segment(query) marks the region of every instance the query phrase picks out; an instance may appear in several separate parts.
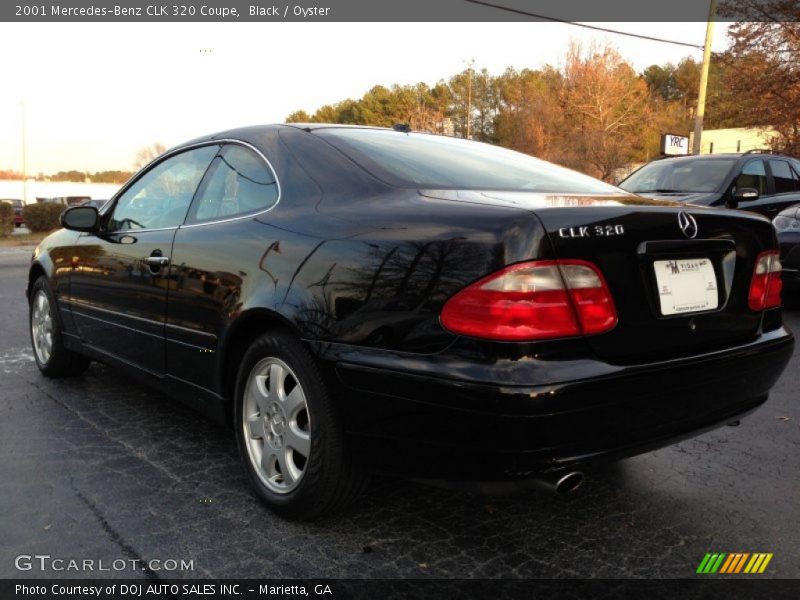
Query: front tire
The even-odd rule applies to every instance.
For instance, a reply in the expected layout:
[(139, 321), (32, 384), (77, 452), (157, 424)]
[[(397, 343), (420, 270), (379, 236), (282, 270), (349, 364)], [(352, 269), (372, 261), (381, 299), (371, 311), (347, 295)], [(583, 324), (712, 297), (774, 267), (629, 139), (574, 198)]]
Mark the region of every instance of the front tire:
[(29, 327), (34, 356), (38, 368), (45, 376), (57, 378), (81, 375), (88, 367), (91, 361), (86, 357), (67, 349), (63, 343), (62, 326), (58, 312), (55, 299), (46, 277), (40, 276), (34, 283), (31, 289), (30, 296)]
[(295, 337), (282, 332), (267, 334), (257, 339), (244, 355), (237, 378), (235, 397), (234, 423), (240, 454), (250, 481), (258, 497), (274, 511), (286, 517), (296, 519), (310, 519), (339, 510), (354, 500), (365, 484), (365, 476), (348, 450), (340, 417), (328, 392), (314, 358)]

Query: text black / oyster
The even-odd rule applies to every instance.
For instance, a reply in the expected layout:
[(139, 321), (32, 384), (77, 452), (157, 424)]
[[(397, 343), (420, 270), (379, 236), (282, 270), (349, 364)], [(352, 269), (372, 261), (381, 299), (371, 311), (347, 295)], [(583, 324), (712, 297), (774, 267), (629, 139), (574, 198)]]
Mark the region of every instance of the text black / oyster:
[(370, 468), (427, 478), (484, 481), (539, 479), (574, 488), (582, 464), (644, 452), (739, 418), (763, 403), (792, 353), (793, 339), (780, 320), (780, 267), (774, 230), (763, 216), (641, 198), (590, 178), (520, 154), (474, 142), (397, 130), (313, 125), (279, 125), (244, 128), (198, 139), (169, 151), (142, 170), (101, 208), (75, 206), (61, 215), (64, 228), (48, 236), (34, 252), (27, 291), (31, 308), (31, 337), (38, 366), (46, 376), (76, 375), (94, 358), (131, 373), (233, 425), (246, 471), (259, 497), (283, 515), (308, 518), (343, 506), (357, 495)]

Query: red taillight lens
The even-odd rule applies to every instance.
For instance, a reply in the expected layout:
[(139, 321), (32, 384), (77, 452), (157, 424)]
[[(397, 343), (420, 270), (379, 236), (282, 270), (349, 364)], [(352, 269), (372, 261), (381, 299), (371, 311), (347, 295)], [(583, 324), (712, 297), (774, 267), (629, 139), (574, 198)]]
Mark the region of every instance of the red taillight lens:
[(442, 311), (441, 320), (444, 327), (457, 334), (503, 341), (537, 340), (603, 333), (613, 328), (617, 322), (617, 315), (610, 292), (598, 269), (589, 262), (575, 260), (523, 262), (506, 268), (467, 287), (448, 300)]
[(757, 311), (781, 306), (781, 294), (782, 286), (781, 273), (782, 269), (778, 251), (768, 251), (762, 253), (757, 257), (749, 292), (748, 304), (751, 310)]
[(617, 316), (614, 304), (606, 283), (598, 269), (590, 263), (574, 261), (558, 261), (578, 317), (582, 334), (587, 335), (603, 333), (613, 328), (617, 322)]

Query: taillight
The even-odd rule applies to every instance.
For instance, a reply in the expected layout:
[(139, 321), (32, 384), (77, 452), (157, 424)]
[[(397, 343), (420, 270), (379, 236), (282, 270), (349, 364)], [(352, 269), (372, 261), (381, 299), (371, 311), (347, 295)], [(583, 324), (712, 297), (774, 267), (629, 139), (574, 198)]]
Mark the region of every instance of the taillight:
[(605, 281), (597, 268), (589, 262), (574, 260), (550, 260), (521, 263), (503, 269), (463, 289), (448, 300), (442, 310), (441, 321), (444, 327), (455, 334), (502, 341), (537, 340), (604, 333), (613, 328), (618, 321), (614, 303)]
[(748, 302), (749, 308), (754, 311), (759, 311), (780, 306), (782, 285), (781, 274), (782, 269), (778, 251), (769, 251), (758, 254), (750, 286)]

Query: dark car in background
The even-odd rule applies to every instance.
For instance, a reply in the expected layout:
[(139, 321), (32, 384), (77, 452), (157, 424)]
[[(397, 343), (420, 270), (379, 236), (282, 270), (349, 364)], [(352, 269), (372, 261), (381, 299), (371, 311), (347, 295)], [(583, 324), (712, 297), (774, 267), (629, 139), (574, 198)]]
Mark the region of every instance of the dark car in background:
[(781, 253), (780, 258), (783, 268), (784, 302), (793, 307), (800, 307), (800, 203), (780, 212), (773, 222), (776, 231)]
[(287, 516), (307, 518), (342, 507), (357, 495), (370, 468), (422, 478), (486, 482), (535, 480), (562, 492), (578, 487), (585, 465), (644, 452), (737, 420), (762, 404), (791, 357), (794, 340), (781, 321), (778, 249), (772, 224), (760, 215), (647, 199), (523, 154), (476, 142), (399, 130), (317, 125), (251, 126), (201, 138), (168, 151), (131, 178), (100, 213), (92, 206), (73, 207), (62, 213), (63, 228), (44, 239), (34, 252), (29, 273), (30, 330), (36, 364), (46, 377), (81, 374), (94, 358), (129, 373), (233, 425), (244, 467), (256, 494), (273, 509)]
[(13, 206), (14, 214), (14, 223), (15, 227), (21, 227), (24, 223), (24, 217), (23, 212), (24, 204), (21, 199), (0, 199), (0, 202), (5, 202), (10, 204)]
[(662, 198), (704, 206), (736, 208), (756, 212), (772, 218), (785, 208), (800, 202), (800, 161), (792, 157), (759, 151), (746, 153), (701, 155), (664, 158), (646, 164), (637, 170), (618, 185), (624, 190), (649, 197)]

